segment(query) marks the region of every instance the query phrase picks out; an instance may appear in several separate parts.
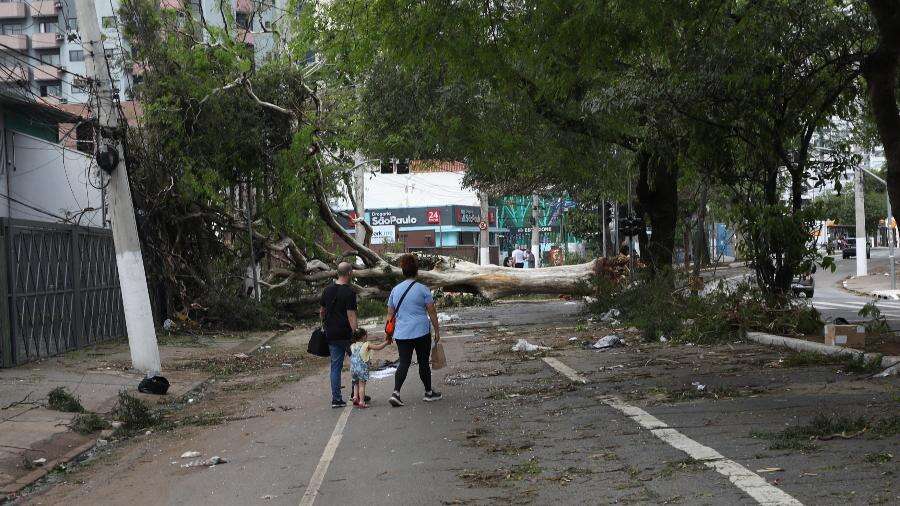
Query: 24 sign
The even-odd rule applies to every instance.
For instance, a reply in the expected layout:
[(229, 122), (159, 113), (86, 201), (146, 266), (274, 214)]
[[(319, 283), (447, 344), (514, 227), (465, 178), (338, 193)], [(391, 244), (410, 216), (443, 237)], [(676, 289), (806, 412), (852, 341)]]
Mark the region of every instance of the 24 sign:
[(426, 212), (426, 220), (428, 224), (441, 224), (441, 214), (439, 209), (428, 209)]

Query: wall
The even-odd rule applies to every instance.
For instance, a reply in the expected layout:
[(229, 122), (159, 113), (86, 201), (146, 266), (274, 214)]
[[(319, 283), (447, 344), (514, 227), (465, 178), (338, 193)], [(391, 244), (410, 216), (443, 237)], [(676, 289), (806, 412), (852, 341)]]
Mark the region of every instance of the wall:
[(89, 207), (97, 210), (84, 213), (80, 221), (85, 226), (102, 227), (101, 191), (91, 185), (99, 185), (95, 175), (88, 179), (91, 158), (84, 154), (38, 138), (5, 128), (1, 125), (4, 143), (2, 159), (6, 162), (0, 169), (0, 192), (22, 202), (7, 201), (0, 206), (0, 216), (47, 222), (61, 222), (61, 220), (30, 208), (26, 204), (63, 217), (69, 217)]

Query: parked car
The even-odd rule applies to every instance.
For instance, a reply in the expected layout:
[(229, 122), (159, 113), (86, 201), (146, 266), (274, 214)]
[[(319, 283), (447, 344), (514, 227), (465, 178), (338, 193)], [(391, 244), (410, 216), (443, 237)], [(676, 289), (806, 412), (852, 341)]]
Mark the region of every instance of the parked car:
[(805, 295), (806, 298), (811, 298), (814, 296), (815, 282), (813, 275), (817, 269), (815, 265), (813, 265), (809, 272), (797, 274), (792, 281), (791, 286), (791, 291), (793, 295), (797, 296), (801, 294)]
[[(851, 241), (842, 251), (842, 258), (847, 259), (856, 256), (856, 246)], [(871, 258), (871, 246), (867, 241), (866, 248), (866, 259)]]

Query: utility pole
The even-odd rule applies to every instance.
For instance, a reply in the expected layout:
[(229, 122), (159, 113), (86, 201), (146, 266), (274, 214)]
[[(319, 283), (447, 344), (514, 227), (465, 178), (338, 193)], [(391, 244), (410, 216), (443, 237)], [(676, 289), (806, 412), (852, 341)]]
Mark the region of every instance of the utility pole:
[(531, 251), (535, 259), (534, 266), (536, 268), (541, 267), (540, 234), (540, 220), (541, 216), (540, 203), (540, 197), (536, 194), (532, 194), (532, 214), (533, 222), (531, 238)]
[[(864, 276), (867, 274), (866, 251), (866, 238), (865, 221), (864, 198), (864, 178), (862, 168), (856, 168), (854, 176), (855, 213), (856, 273), (857, 276)], [(868, 166), (868, 154), (865, 159)]]
[(607, 246), (607, 233), (608, 223), (606, 213), (606, 199), (602, 199), (600, 204), (601, 212), (601, 223), (602, 245), (602, 253), (604, 258), (608, 257)]
[(96, 81), (98, 98), (96, 117), (101, 127), (96, 146), (98, 155), (105, 160), (109, 172), (107, 193), (109, 197), (110, 218), (129, 344), (133, 367), (151, 376), (160, 373), (161, 367), (146, 278), (125, 162), (121, 142), (113, 134), (119, 128), (114, 89), (106, 62), (94, 0), (75, 0), (78, 23), (82, 44), (89, 56), (85, 60), (86, 76)]
[(478, 195), (480, 206), (481, 220), (479, 224), (480, 229), (479, 236), (479, 265), (490, 265), (490, 239), (489, 230), (490, 224), (489, 215), (490, 213), (487, 193), (479, 190)]
[[(365, 169), (366, 161), (357, 163), (354, 172), (354, 190), (355, 211), (357, 220), (355, 227), (356, 240), (361, 244), (365, 243), (364, 242), (366, 231), (362, 221), (365, 215), (365, 205), (364, 201), (365, 197)], [(360, 264), (362, 262), (362, 258), (358, 256)]]

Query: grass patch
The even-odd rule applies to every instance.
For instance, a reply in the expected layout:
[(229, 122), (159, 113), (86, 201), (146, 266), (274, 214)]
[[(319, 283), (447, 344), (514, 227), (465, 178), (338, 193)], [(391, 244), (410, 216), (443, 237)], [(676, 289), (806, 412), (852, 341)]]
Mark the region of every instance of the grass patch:
[(222, 413), (203, 412), (198, 414), (190, 415), (179, 420), (179, 424), (186, 426), (209, 426), (223, 424), (226, 420), (226, 416)]
[(117, 403), (111, 414), (114, 419), (122, 423), (122, 425), (118, 431), (124, 434), (132, 434), (140, 430), (151, 427), (159, 423), (161, 419), (150, 407), (146, 402), (131, 395), (127, 391), (123, 390), (119, 394)]
[(73, 418), (70, 427), (75, 431), (83, 435), (88, 435), (103, 430), (107, 429), (111, 426), (108, 422), (95, 413), (83, 413), (85, 414), (80, 414)]
[(358, 299), (357, 308), (358, 317), (360, 318), (383, 317), (387, 315), (387, 306), (385, 301), (372, 299)]
[(785, 367), (802, 367), (806, 366), (835, 365), (844, 362), (840, 357), (831, 356), (815, 352), (805, 351), (788, 354), (783, 360), (781, 364)]
[(178, 370), (189, 370), (202, 371), (218, 377), (257, 371), (272, 368), (280, 368), (282, 364), (291, 364), (296, 367), (303, 356), (300, 352), (281, 352), (268, 350), (256, 352), (245, 356), (225, 355), (193, 359), (177, 364), (174, 368)]
[(536, 458), (531, 458), (526, 462), (518, 465), (512, 468), (507, 479), (517, 481), (523, 480), (527, 477), (541, 475), (542, 469)]
[(48, 393), (48, 407), (53, 410), (72, 413), (82, 413), (85, 411), (78, 397), (71, 393), (64, 387), (60, 386), (55, 388)]
[(881, 452), (877, 453), (869, 453), (865, 455), (864, 460), (869, 463), (882, 464), (890, 462), (893, 458), (893, 454), (886, 452)]
[(806, 425), (801, 425), (790, 427), (778, 432), (756, 431), (751, 432), (751, 437), (770, 441), (769, 450), (791, 450), (810, 451), (818, 448), (812, 441), (820, 440), (841, 439), (850, 439), (865, 434), (873, 438), (889, 437), (900, 434), (900, 416), (894, 416), (887, 418), (873, 421), (861, 416), (855, 417), (818, 414)]
[(868, 361), (863, 355), (859, 355), (844, 361), (844, 371), (848, 373), (861, 374), (873, 374), (881, 371), (881, 357), (877, 356), (875, 359)]

